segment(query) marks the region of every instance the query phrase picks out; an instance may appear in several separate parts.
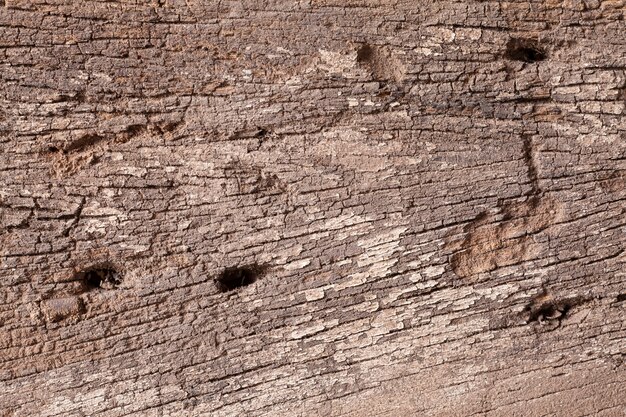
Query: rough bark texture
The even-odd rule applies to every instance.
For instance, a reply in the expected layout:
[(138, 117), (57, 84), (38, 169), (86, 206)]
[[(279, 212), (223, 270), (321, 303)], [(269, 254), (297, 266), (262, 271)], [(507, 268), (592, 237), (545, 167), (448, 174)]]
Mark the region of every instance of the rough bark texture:
[(257, 0), (235, 1), (161, 0), (1, 0), (0, 9), (0, 416), (416, 416), (622, 416), (626, 414), (626, 252), (626, 2), (622, 0), (447, 1), (381, 0)]

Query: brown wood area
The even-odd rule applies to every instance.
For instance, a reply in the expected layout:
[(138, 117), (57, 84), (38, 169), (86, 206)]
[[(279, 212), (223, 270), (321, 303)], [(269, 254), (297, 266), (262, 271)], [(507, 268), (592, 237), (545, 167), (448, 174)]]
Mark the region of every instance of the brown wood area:
[(626, 416), (626, 0), (441, 0), (0, 0), (0, 416), (269, 416), (274, 417), (531, 416)]

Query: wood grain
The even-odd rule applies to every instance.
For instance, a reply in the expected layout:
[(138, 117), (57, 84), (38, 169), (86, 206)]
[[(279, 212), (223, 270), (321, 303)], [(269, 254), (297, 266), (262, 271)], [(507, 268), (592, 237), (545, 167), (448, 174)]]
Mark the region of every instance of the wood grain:
[(4, 0), (0, 8), (0, 416), (621, 416), (626, 415), (626, 251), (626, 1), (382, 1)]

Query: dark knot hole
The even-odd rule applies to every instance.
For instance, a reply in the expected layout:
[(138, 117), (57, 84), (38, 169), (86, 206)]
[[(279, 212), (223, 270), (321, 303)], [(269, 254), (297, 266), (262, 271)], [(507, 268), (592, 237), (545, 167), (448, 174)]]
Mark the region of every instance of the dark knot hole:
[(373, 58), (374, 52), (373, 48), (369, 45), (367, 44), (363, 44), (357, 51), (357, 62), (362, 63), (371, 61)]
[(536, 41), (528, 39), (521, 39), (511, 38), (506, 45), (506, 51), (504, 55), (507, 59), (525, 62), (532, 63), (544, 60), (547, 56), (545, 50)]
[(252, 284), (258, 280), (263, 275), (267, 268), (264, 266), (254, 264), (241, 267), (234, 267), (226, 268), (219, 276), (216, 281), (218, 287), (221, 292), (227, 292), (242, 288)]
[(81, 281), (88, 290), (99, 288), (108, 289), (113, 289), (119, 286), (122, 281), (122, 275), (118, 270), (110, 266), (99, 266), (97, 267), (92, 267), (79, 272), (77, 275), (77, 280)]

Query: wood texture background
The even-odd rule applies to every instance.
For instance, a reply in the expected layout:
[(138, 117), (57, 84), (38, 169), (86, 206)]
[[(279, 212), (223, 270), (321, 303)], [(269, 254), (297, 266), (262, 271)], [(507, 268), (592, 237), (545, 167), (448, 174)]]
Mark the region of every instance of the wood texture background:
[[(626, 233), (626, 2), (622, 0), (452, 1), (366, 0), (199, 1), (195, 0), (0, 0), (0, 416), (568, 416), (626, 416)], [(226, 292), (216, 281), (226, 269), (244, 267), (257, 271), (256, 283)], [(89, 287), (82, 278), (91, 267), (115, 271), (114, 278)]]

